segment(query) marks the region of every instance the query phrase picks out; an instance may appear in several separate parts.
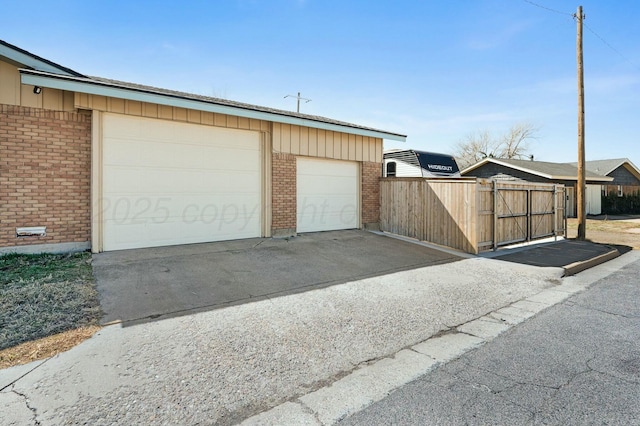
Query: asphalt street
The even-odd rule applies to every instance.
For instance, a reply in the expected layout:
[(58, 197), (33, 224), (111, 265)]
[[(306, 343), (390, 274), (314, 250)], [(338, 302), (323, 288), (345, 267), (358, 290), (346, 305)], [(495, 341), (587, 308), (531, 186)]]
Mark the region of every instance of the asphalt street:
[(492, 341), (449, 363), (441, 365), (422, 377), (398, 389), (385, 398), (342, 421), (341, 425), (487, 425), (582, 425), (589, 424), (640, 425), (640, 302), (640, 260), (636, 260), (616, 272), (601, 279), (586, 290), (571, 297), (504, 333)]

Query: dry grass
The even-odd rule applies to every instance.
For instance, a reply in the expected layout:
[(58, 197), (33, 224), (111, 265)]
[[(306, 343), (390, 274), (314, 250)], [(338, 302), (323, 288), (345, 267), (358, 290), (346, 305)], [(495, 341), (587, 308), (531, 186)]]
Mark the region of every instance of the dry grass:
[[(587, 219), (586, 224), (586, 238), (591, 241), (604, 244), (619, 245), (626, 246), (640, 250), (640, 219), (605, 220), (601, 218), (596, 219)], [(577, 219), (568, 219), (568, 238), (574, 238), (577, 236)]]
[(26, 364), (30, 362), (50, 357), (70, 349), (85, 340), (93, 336), (101, 327), (96, 325), (92, 325), (64, 332), (33, 341), (28, 342), (9, 348), (0, 351), (0, 369), (7, 368), (12, 366)]
[(38, 359), (45, 358), (66, 350), (94, 334), (100, 328), (96, 325), (102, 314), (99, 304), (97, 291), (92, 271), (90, 253), (74, 253), (76, 254), (6, 255), (0, 257), (0, 368), (26, 363)]

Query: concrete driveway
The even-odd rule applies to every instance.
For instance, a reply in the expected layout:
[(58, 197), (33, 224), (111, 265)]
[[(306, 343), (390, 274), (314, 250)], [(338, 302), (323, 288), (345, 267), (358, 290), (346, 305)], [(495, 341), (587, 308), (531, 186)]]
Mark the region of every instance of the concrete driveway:
[(304, 234), (290, 239), (257, 239), (111, 252), (94, 255), (93, 264), (102, 307), (105, 312), (103, 323), (122, 322), (126, 325), (238, 304), (411, 269), (461, 260), (457, 256), (419, 245), (364, 231), (351, 230)]

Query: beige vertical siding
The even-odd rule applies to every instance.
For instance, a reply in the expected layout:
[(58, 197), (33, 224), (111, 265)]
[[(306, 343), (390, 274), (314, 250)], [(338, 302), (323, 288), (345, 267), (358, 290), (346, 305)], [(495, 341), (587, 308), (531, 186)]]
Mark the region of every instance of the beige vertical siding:
[(135, 115), (140, 116), (232, 128), (261, 131), (272, 134), (273, 146), (273, 153), (279, 153), (344, 160), (374, 162), (382, 162), (382, 139), (280, 123), (273, 123), (266, 121), (234, 116), (138, 102), (85, 94), (76, 93), (74, 104), (76, 108)]
[(273, 147), (274, 153), (282, 153), (309, 156), (315, 156), (324, 158), (357, 161), (382, 162), (382, 139), (351, 134), (278, 123), (273, 123)]
[(33, 86), (20, 84), (20, 75), (17, 67), (6, 62), (0, 61), (0, 104), (37, 108), (60, 111), (73, 111), (74, 109), (72, 93), (55, 89), (43, 88), (39, 95), (33, 93)]
[(18, 71), (16, 67), (4, 62), (0, 61), (0, 104), (15, 105), (20, 105), (20, 99), (21, 95), (20, 88), (20, 79)]
[(181, 108), (120, 99), (80, 93), (75, 93), (74, 104), (76, 108), (133, 115), (151, 118), (155, 118), (199, 124), (247, 130), (255, 130), (270, 133), (271, 129), (270, 122), (227, 115)]

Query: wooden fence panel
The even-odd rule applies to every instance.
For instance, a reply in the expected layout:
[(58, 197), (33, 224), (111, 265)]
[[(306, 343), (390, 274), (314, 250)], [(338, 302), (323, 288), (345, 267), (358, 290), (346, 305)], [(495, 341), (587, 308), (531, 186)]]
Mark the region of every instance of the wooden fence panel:
[(453, 185), (451, 180), (428, 180), (420, 178), (383, 178), (381, 182), (381, 215), (380, 224), (382, 230), (470, 252), (475, 252), (477, 219), (475, 181), (471, 180), (457, 182)]
[(499, 181), (495, 182), (482, 179), (434, 179), (412, 178), (381, 178), (380, 183), (381, 204), (380, 226), (383, 231), (394, 233), (473, 253), (520, 241), (527, 241), (552, 235), (564, 235), (565, 228), (564, 186), (523, 182)]

